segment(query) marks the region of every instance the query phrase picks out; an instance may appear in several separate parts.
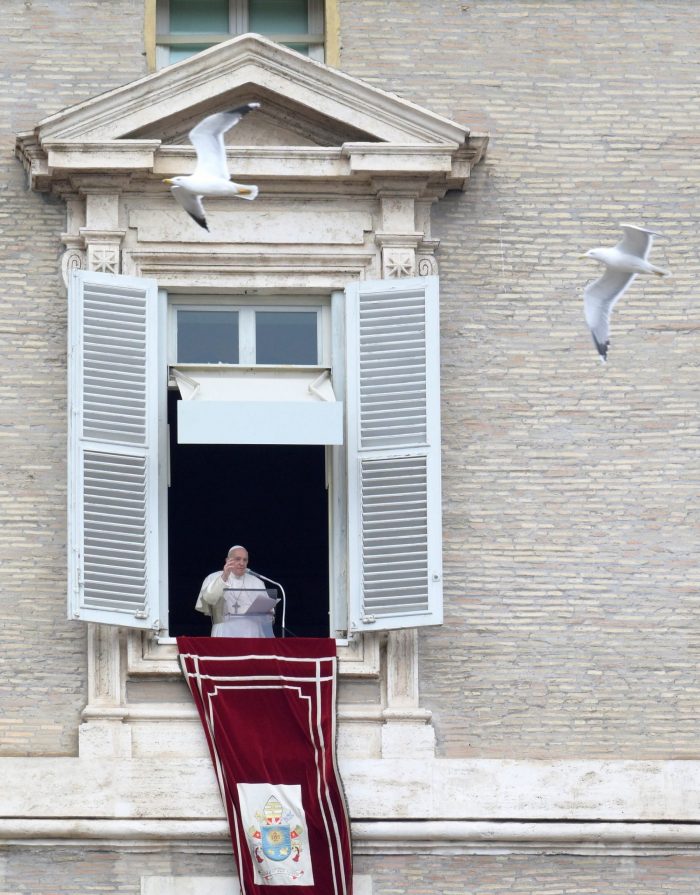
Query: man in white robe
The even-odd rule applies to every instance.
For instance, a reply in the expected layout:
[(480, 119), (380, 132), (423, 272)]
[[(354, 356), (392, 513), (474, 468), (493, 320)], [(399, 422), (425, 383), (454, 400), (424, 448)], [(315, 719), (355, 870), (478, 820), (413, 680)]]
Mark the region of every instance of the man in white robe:
[[(266, 597), (264, 582), (247, 571), (248, 561), (248, 552), (242, 545), (236, 545), (229, 550), (223, 570), (211, 573), (204, 579), (195, 609), (213, 618), (211, 637), (274, 637), (272, 626), (274, 619), (274, 607), (277, 602)], [(265, 611), (255, 612), (248, 611), (254, 602), (261, 603), (261, 597)]]

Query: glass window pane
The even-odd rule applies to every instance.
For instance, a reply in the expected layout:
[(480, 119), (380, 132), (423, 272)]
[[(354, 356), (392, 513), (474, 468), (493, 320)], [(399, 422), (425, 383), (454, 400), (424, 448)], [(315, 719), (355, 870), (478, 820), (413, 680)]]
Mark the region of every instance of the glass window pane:
[(308, 30), (308, 0), (249, 0), (249, 27), (250, 31), (262, 34), (306, 34)]
[(183, 310), (177, 310), (177, 362), (182, 363), (229, 363), (234, 364), (239, 363), (238, 312), (227, 310), (216, 311), (208, 310)]
[(170, 33), (174, 34), (183, 33), (201, 33), (226, 34), (229, 30), (229, 0), (170, 0)]
[(303, 364), (314, 365), (318, 363), (317, 330), (317, 315), (315, 311), (308, 312), (258, 311), (256, 315), (256, 363), (261, 364)]
[(212, 45), (212, 44), (190, 45), (180, 45), (170, 48), (168, 64), (173, 64), (181, 60), (189, 57), (198, 53)]

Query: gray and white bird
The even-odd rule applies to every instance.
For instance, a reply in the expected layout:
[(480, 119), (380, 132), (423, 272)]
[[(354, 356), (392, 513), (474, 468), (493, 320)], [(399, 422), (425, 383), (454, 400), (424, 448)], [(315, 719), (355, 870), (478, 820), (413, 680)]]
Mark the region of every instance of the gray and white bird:
[(197, 161), (193, 174), (165, 179), (163, 182), (170, 185), (173, 196), (190, 216), (204, 229), (209, 230), (202, 202), (203, 197), (235, 196), (249, 200), (255, 199), (258, 193), (258, 186), (238, 184), (231, 179), (228, 169), (223, 135), (251, 111), (260, 107), (260, 103), (251, 102), (228, 111), (213, 114), (204, 118), (189, 132), (188, 136), (196, 151)]
[(584, 290), (584, 316), (602, 363), (606, 363), (609, 343), (610, 318), (613, 307), (638, 274), (651, 274), (662, 277), (671, 276), (670, 272), (655, 266), (646, 260), (653, 242), (654, 236), (659, 234), (647, 229), (631, 225), (622, 225), (623, 236), (616, 246), (609, 248), (601, 247), (592, 249), (584, 253), (581, 257), (589, 257), (605, 265), (606, 269), (602, 276), (586, 286)]

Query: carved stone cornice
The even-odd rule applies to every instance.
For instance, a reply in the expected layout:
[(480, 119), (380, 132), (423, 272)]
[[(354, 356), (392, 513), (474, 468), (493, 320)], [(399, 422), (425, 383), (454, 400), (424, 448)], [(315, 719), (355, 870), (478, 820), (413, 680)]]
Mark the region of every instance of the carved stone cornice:
[[(700, 830), (695, 823), (637, 823), (593, 821), (589, 822), (468, 820), (448, 821), (418, 820), (353, 821), (351, 828), (354, 855), (360, 855), (433, 855), (437, 858), (446, 855), (562, 854), (646, 857), (656, 855), (697, 855), (700, 851)], [(230, 854), (230, 829), (226, 819), (114, 818), (14, 818), (0, 819), (0, 837), (6, 844), (32, 841), (32, 847), (45, 849), (102, 847), (132, 852), (140, 848), (150, 853), (171, 855), (174, 849), (183, 854)], [(195, 877), (177, 877), (187, 882), (187, 892), (193, 891)], [(225, 877), (203, 878), (210, 884), (201, 890), (211, 893), (211, 880)], [(235, 877), (231, 877), (231, 891), (234, 891)], [(357, 891), (358, 874), (352, 882)]]
[[(55, 179), (96, 171), (103, 176), (133, 172), (156, 179), (175, 173), (188, 174), (196, 158), (190, 145), (177, 145), (197, 118), (235, 103), (258, 98), (263, 103), (258, 118), (263, 131), (266, 114), (270, 125), (281, 124), (289, 135), (284, 148), (253, 137), (248, 145), (228, 150), (242, 176), (313, 180), (346, 178), (364, 180), (374, 177), (423, 176), (435, 186), (448, 182), (451, 188), (464, 188), (471, 166), (482, 156), (486, 138), (472, 135), (466, 127), (256, 35), (244, 35), (219, 44), (191, 58), (52, 115), (40, 122), (33, 131), (18, 134), (16, 152), (28, 171), (33, 189), (47, 190)], [(306, 145), (294, 145), (295, 128)]]
[[(592, 760), (436, 759), (406, 756), (390, 759), (339, 759), (354, 823), (377, 842), (391, 840), (398, 853), (406, 848), (405, 836), (417, 846), (421, 839), (469, 843), (472, 836), (485, 842), (500, 829), (504, 840), (537, 848), (547, 843), (566, 848), (578, 841), (593, 849), (610, 844), (622, 848), (700, 847), (700, 827), (697, 822), (699, 768), (696, 760)], [(17, 828), (54, 824), (57, 835), (71, 835), (70, 822), (82, 823), (81, 836), (93, 838), (99, 826), (123, 824), (123, 833), (145, 834), (145, 824), (178, 823), (183, 836), (214, 820), (224, 837), (225, 819), (205, 739), (199, 729), (196, 749), (189, 746), (166, 761), (155, 751), (140, 756), (116, 755), (106, 765), (104, 753), (75, 757), (2, 757), (0, 763), (3, 780), (2, 822)], [(108, 724), (121, 724), (116, 711)]]
[[(63, 174), (68, 173), (70, 184), (74, 192), (81, 196), (96, 195), (118, 195), (127, 189), (132, 178), (131, 172), (123, 172), (117, 173), (101, 166), (97, 172), (93, 169), (84, 171), (78, 170), (72, 170)], [(102, 160), (98, 158), (93, 158), (93, 166)]]
[[(374, 188), (384, 194), (419, 196), (424, 194), (430, 181), (430, 191), (437, 193), (447, 188), (464, 189), (469, 176), (470, 164), (456, 157), (457, 146), (396, 146), (367, 143), (363, 144), (344, 144), (339, 147), (243, 147), (226, 149), (231, 168), (239, 178), (273, 178), (284, 181), (323, 181), (351, 178), (362, 182), (373, 181)], [(52, 190), (57, 181), (69, 178), (73, 189), (85, 191), (89, 182), (96, 183), (98, 179), (126, 188), (129, 179), (136, 176), (161, 180), (165, 177), (193, 173), (196, 163), (195, 151), (189, 146), (162, 146), (159, 140), (140, 141), (120, 140), (113, 141), (40, 144), (34, 136), (25, 145), (19, 136), (16, 152), (29, 176), (31, 188), (40, 191)]]
[(116, 242), (119, 244), (126, 234), (126, 230), (120, 229), (93, 229), (86, 227), (81, 227), (79, 233), (86, 245), (91, 243), (108, 244)]
[(122, 139), (102, 142), (58, 142), (46, 141), (42, 143), (42, 150), (46, 155), (49, 171), (77, 171), (90, 168), (96, 156), (103, 160), (102, 170), (106, 172), (131, 172), (138, 169), (153, 170), (155, 154), (160, 145), (160, 140), (138, 140)]

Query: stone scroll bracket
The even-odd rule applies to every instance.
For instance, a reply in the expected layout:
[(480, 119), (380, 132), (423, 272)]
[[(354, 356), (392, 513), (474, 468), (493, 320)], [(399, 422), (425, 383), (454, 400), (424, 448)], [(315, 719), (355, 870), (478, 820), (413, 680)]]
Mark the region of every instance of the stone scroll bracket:
[(54, 187), (54, 192), (66, 202), (66, 232), (61, 234), (61, 240), (66, 248), (61, 258), (61, 272), (64, 285), (68, 287), (72, 271), (76, 269), (81, 270), (87, 269), (87, 255), (84, 237), (80, 233), (80, 229), (85, 227), (85, 201), (84, 197), (76, 193), (70, 183), (64, 182)]
[(68, 287), (72, 271), (75, 270), (83, 270), (87, 269), (87, 254), (84, 247), (84, 240), (80, 237), (74, 237), (67, 234), (62, 234), (62, 242), (67, 246), (61, 258), (61, 272), (64, 285)]

